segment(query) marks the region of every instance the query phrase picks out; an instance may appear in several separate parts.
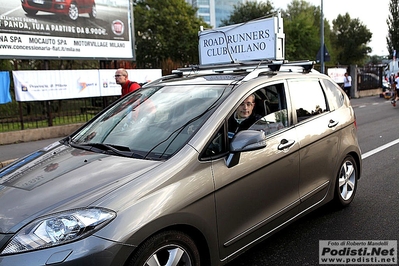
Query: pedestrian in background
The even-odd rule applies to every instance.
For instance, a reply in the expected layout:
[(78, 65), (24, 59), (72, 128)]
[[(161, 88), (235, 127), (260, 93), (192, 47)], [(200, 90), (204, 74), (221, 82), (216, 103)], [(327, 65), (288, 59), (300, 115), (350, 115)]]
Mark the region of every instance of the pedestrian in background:
[(393, 86), (392, 85), (391, 89), (393, 93), (391, 100), (391, 103), (395, 108), (396, 104), (396, 103), (398, 99), (399, 94), (397, 81), (394, 81)]
[(398, 87), (397, 84), (399, 84), (399, 71), (398, 73), (395, 77), (395, 80), (394, 80), (396, 83), (396, 87)]
[(348, 97), (351, 98), (350, 96), (352, 83), (351, 75), (350, 77), (346, 71), (344, 78), (344, 83), (343, 88)]
[(115, 74), (115, 80), (117, 84), (121, 85), (121, 97), (123, 97), (129, 93), (137, 90), (141, 88), (140, 84), (136, 82), (128, 80), (128, 73), (125, 68), (121, 68), (117, 70)]
[(392, 87), (395, 81), (395, 77), (394, 73), (391, 73), (390, 77), (389, 75), (389, 82), (391, 86)]

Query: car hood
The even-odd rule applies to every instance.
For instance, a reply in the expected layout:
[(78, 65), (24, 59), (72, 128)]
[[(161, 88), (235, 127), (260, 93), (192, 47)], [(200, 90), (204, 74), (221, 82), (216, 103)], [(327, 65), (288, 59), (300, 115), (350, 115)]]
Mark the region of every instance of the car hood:
[(70, 147), (57, 142), (41, 150), (35, 152), (17, 161), (0, 171), (0, 233), (11, 233), (16, 231), (27, 223), (40, 216), (60, 211), (88, 206), (98, 199), (107, 195), (108, 193), (162, 163), (157, 161), (142, 160), (97, 153)]

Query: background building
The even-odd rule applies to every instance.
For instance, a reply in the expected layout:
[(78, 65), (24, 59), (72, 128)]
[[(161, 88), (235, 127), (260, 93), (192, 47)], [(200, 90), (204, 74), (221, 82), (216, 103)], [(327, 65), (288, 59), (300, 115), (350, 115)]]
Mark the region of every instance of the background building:
[(193, 7), (198, 8), (197, 16), (203, 18), (206, 23), (210, 24), (214, 28), (220, 26), (221, 20), (228, 18), (230, 14), (234, 9), (234, 5), (239, 5), (237, 4), (242, 3), (246, 0), (187, 0), (185, 1), (193, 6)]

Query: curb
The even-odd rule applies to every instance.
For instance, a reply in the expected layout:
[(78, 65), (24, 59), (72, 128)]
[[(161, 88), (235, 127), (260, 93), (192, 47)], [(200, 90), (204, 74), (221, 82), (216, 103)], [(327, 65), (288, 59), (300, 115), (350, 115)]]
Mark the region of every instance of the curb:
[(0, 162), (0, 169), (12, 163), (16, 160), (18, 159), (10, 159), (12, 160), (3, 161), (5, 162)]
[(23, 142), (27, 142), (40, 140), (52, 138), (63, 137), (67, 136), (82, 126), (82, 123), (78, 123), (76, 124), (72, 124), (61, 126), (55, 126), (43, 128), (28, 129), (15, 131), (4, 132), (0, 132), (0, 145), (15, 144)]

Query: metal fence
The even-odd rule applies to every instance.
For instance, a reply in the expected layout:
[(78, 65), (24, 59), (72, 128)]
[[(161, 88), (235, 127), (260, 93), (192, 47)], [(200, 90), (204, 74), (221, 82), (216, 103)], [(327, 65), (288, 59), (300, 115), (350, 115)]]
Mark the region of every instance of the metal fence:
[[(386, 65), (369, 65), (371, 66), (360, 67), (356, 67), (353, 69), (351, 69), (351, 66), (341, 66), (338, 68), (346, 68), (348, 73), (353, 74), (353, 70), (356, 72), (356, 76), (352, 76), (352, 85), (356, 83), (358, 91), (371, 90), (380, 88), (384, 88), (383, 82), (385, 77), (384, 76), (384, 70), (386, 67)], [(343, 82), (338, 85), (343, 85)]]
[(357, 68), (358, 75), (357, 76), (357, 86), (358, 90), (368, 90), (378, 88), (383, 88), (383, 81), (384, 77), (383, 73), (384, 67), (382, 66), (368, 66), (370, 67)]
[(100, 97), (73, 99), (27, 102), (18, 102), (13, 99), (13, 101), (9, 103), (0, 105), (0, 132), (4, 132), (37, 128), (56, 126), (70, 124), (86, 122), (107, 106), (119, 98), (121, 96), (110, 96), (106, 97)]

